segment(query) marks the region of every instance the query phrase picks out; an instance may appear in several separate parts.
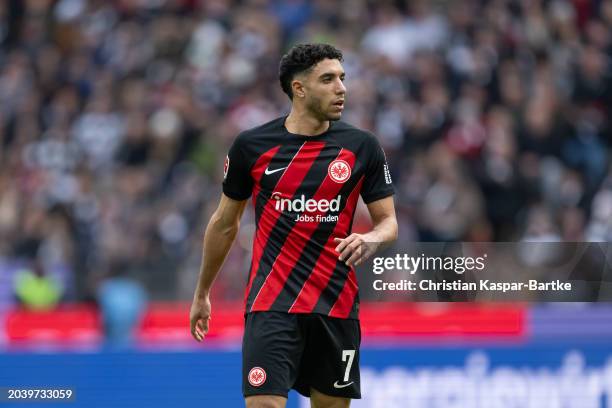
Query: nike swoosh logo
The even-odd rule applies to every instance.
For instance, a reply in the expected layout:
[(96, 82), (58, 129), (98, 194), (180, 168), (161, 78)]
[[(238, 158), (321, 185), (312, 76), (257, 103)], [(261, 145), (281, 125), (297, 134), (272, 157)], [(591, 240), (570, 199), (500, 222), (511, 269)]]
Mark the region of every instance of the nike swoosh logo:
[(351, 385), (355, 381), (352, 381), (346, 384), (341, 384), (343, 385), (338, 384), (338, 381), (337, 381), (333, 384), (334, 388), (344, 388)]
[(267, 167), (265, 170), (265, 175), (270, 175), (283, 170), (287, 168), (288, 167), (283, 167), (273, 170), (269, 170)]

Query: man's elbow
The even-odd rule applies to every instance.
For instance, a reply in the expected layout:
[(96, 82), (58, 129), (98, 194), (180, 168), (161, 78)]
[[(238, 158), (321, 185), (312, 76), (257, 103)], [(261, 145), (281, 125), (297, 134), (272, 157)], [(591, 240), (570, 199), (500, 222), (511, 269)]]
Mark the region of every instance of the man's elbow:
[(398, 237), (398, 225), (397, 220), (395, 216), (390, 215), (380, 220), (376, 225), (374, 229), (379, 231), (380, 237), (382, 242), (388, 243), (392, 243), (396, 241)]
[(229, 219), (215, 213), (211, 219), (210, 223), (216, 234), (224, 237), (228, 237), (232, 238), (235, 237), (239, 229), (240, 223), (239, 219)]
[(221, 234), (226, 237), (232, 238), (232, 239), (237, 235), (239, 228), (239, 222), (236, 222), (232, 224), (224, 225), (221, 229)]
[(390, 237), (389, 242), (395, 242), (398, 238), (398, 225), (397, 221), (395, 217), (393, 217), (391, 221), (390, 233)]

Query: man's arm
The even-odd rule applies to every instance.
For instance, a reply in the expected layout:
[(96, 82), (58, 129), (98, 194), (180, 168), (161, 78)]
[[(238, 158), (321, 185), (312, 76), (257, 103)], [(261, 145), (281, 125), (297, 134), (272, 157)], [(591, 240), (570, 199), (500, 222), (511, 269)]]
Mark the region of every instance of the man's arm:
[(198, 341), (202, 341), (208, 332), (211, 315), (211, 308), (209, 296), (212, 285), (225, 259), (238, 232), (240, 221), (248, 200), (236, 201), (222, 194), (219, 206), (213, 214), (206, 229), (204, 237), (202, 262), (198, 281), (190, 313), (190, 324), (192, 336)]
[(343, 239), (335, 238), (335, 240), (338, 244), (335, 251), (339, 252), (339, 259), (349, 266), (360, 264), (373, 254), (381, 245), (393, 242), (397, 239), (398, 229), (394, 205), (393, 195), (385, 198), (375, 201), (367, 205), (373, 224), (373, 228), (370, 232), (363, 234), (354, 233)]

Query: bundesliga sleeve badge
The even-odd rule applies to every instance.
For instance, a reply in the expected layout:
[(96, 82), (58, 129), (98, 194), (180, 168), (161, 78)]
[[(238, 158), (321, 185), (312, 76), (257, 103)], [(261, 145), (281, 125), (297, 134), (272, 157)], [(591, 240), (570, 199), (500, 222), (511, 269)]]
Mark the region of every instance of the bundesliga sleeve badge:
[(224, 180), (227, 176), (227, 175), (229, 167), (229, 157), (227, 154), (224, 162), (223, 173)]

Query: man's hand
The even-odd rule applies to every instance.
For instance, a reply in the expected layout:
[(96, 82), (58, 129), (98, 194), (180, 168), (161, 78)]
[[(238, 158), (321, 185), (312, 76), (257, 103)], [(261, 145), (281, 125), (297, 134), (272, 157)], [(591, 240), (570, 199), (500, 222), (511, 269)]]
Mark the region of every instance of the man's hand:
[(209, 296), (212, 285), (233, 243), (239, 228), (239, 222), (248, 200), (239, 201), (233, 200), (222, 193), (219, 205), (211, 217), (204, 235), (202, 263), (190, 313), (190, 327), (192, 336), (198, 341), (202, 341), (208, 332), (211, 315), (211, 308)]
[(343, 239), (339, 238), (335, 238), (334, 240), (338, 245), (335, 249), (339, 254), (339, 260), (344, 261), (346, 265), (350, 267), (354, 265), (357, 266), (369, 258), (377, 249), (380, 243), (376, 242), (368, 242), (367, 234), (360, 234), (354, 233)]
[(190, 312), (190, 323), (191, 333), (195, 340), (201, 342), (205, 337), (209, 330), (209, 323), (211, 319), (211, 306), (209, 296), (205, 294), (205, 296), (194, 299)]
[(344, 261), (347, 266), (359, 265), (375, 253), (381, 245), (386, 245), (397, 239), (397, 223), (392, 195), (379, 200), (366, 204), (373, 223), (373, 229), (365, 234), (361, 234), (353, 233), (344, 239), (340, 238), (333, 238), (338, 245), (335, 249), (339, 254), (339, 260)]

